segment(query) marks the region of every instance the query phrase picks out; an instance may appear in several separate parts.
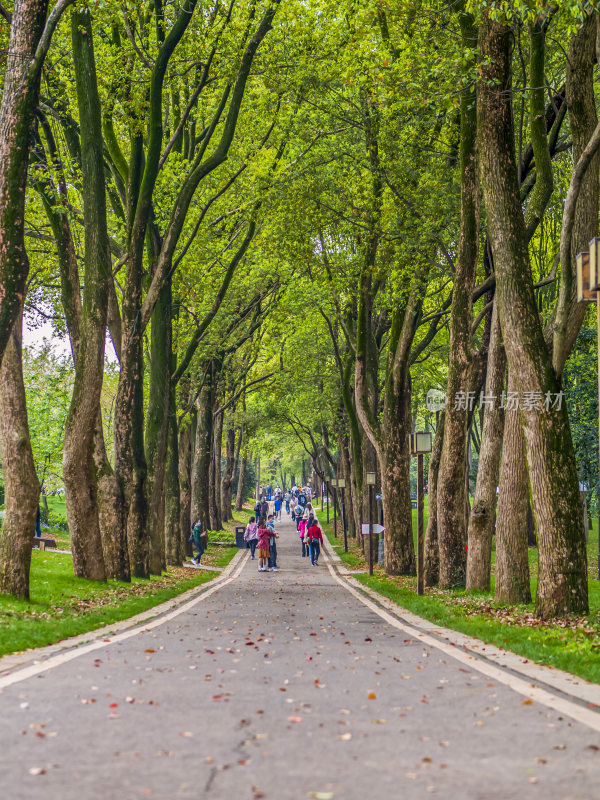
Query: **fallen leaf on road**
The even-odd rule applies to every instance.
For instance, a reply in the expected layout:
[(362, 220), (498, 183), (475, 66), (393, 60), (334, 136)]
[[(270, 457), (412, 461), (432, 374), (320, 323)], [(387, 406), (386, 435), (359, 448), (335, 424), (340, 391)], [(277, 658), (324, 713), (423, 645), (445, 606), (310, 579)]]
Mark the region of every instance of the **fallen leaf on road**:
[(351, 739), (352, 738), (352, 734), (348, 732), (348, 733), (341, 734), (339, 737), (340, 740), (347, 741)]
[(384, 719), (372, 719), (371, 722), (373, 724), (386, 724), (388, 720)]
[(368, 699), (372, 700), (376, 699), (376, 694), (372, 692), (368, 694)]
[(194, 735), (194, 733), (189, 731), (185, 731), (178, 734), (182, 737), (193, 737)]
[(288, 721), (294, 723), (298, 723), (302, 722), (303, 718), (300, 716), (290, 716), (289, 718), (288, 716)]
[(46, 773), (46, 769), (39, 767), (29, 768), (29, 774), (34, 775), (42, 775)]
[(527, 700), (522, 701), (522, 705), (531, 705), (533, 704), (533, 700), (529, 699), (525, 699)]
[(308, 792), (306, 796), (315, 800), (331, 800), (334, 796), (334, 792)]
[(147, 650), (146, 648), (144, 652), (148, 653), (152, 653), (156, 652), (155, 649), (151, 648), (148, 648)]

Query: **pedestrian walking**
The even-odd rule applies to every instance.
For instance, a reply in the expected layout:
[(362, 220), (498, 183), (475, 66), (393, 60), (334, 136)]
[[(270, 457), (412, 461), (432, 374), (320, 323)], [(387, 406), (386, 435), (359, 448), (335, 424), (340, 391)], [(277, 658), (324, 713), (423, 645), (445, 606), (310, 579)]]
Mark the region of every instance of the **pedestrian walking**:
[(257, 533), (258, 537), (259, 559), (259, 565), (258, 570), (259, 572), (268, 571), (267, 565), (269, 557), (269, 542), (271, 531), (266, 526), (266, 521), (263, 516), (259, 521)]
[(192, 532), (189, 541), (192, 542), (193, 547), (197, 549), (197, 556), (191, 558), (192, 563), (199, 565), (200, 563), (201, 557), (205, 551), (208, 537), (207, 531), (202, 531), (202, 523), (200, 519), (196, 519), (192, 526)]
[(299, 517), (297, 529), (301, 542), (302, 558), (309, 556), (309, 549), (308, 538), (306, 534), (306, 525), (307, 521)]
[(259, 520), (261, 517), (266, 520), (270, 511), (269, 504), (263, 495), (260, 506), (258, 516)]
[(278, 498), (277, 495), (274, 501), (274, 515), (277, 520), (281, 520), (281, 513), (282, 501), (280, 495)]
[(270, 571), (276, 571), (280, 568), (277, 565), (277, 550), (276, 541), (279, 537), (274, 526), (274, 515), (270, 514), (268, 519), (267, 526), (271, 533), (269, 540), (269, 552), (268, 567)]
[(307, 502), (303, 509), (302, 518), (307, 521), (311, 518), (315, 516), (315, 512), (311, 503)]
[(286, 513), (290, 515), (290, 508), (291, 494), (289, 491), (285, 491), (284, 499), (286, 507)]
[(290, 499), (289, 504), (289, 508), (291, 516), (292, 521), (295, 521), (296, 517), (295, 513), (296, 509), (296, 501), (293, 495)]
[(323, 543), (322, 532), (315, 517), (311, 517), (307, 524), (306, 535), (309, 541), (311, 562), (314, 566), (318, 566), (318, 560), (320, 553), (320, 549)]
[(255, 517), (251, 517), (244, 533), (244, 539), (247, 543), (251, 551), (251, 559), (255, 560), (255, 552), (258, 542), (258, 525), (255, 520)]

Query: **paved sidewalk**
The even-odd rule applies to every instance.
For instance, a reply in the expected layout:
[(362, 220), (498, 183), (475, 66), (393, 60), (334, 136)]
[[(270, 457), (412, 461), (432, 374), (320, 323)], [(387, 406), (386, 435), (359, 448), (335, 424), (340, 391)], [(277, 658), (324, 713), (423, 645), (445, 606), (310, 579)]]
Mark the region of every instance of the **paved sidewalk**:
[(0, 785), (6, 798), (102, 798), (198, 798), (300, 800), (423, 798), (434, 794), (464, 800), (597, 798), (600, 775), (600, 735), (591, 728), (518, 693), (388, 622), (338, 582), (322, 562), (317, 568), (301, 557), (298, 536), (285, 514), (279, 529), (279, 573), (258, 573), (258, 562), (247, 560), (204, 596), (138, 633), (98, 647), (51, 670), (9, 685), (0, 692)]

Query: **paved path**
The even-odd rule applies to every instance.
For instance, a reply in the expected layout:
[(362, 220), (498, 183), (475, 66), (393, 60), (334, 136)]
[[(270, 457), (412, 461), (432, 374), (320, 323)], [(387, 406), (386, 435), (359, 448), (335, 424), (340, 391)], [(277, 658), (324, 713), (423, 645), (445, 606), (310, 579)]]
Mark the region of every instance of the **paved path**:
[(41, 797), (45, 800), (157, 798), (221, 798), (225, 800), (259, 800), (426, 798), (432, 794), (464, 800), (592, 799), (600, 796), (600, 733), (523, 695), (384, 620), (336, 581), (324, 563), (314, 568), (301, 555), (295, 532), (286, 517), (280, 527), (280, 573), (257, 573), (258, 563), (244, 556), (239, 575), (205, 591), (204, 598), (156, 622), (77, 651), (84, 653), (46, 671), (35, 665), (0, 682), (0, 797), (13, 799)]

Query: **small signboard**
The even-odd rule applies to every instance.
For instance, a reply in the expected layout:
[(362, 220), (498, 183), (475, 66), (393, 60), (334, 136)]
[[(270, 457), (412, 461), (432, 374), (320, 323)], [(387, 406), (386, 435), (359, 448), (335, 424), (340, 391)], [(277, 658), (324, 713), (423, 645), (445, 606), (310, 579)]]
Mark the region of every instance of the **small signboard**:
[[(372, 530), (373, 534), (380, 534), (384, 533), (385, 529), (383, 525), (377, 523), (373, 523)], [(361, 523), (361, 535), (370, 535), (370, 527), (369, 523)]]

